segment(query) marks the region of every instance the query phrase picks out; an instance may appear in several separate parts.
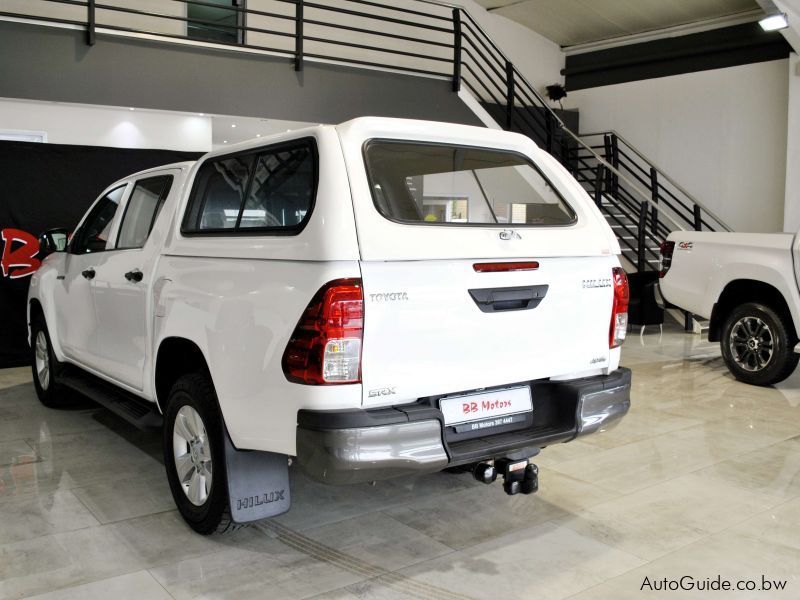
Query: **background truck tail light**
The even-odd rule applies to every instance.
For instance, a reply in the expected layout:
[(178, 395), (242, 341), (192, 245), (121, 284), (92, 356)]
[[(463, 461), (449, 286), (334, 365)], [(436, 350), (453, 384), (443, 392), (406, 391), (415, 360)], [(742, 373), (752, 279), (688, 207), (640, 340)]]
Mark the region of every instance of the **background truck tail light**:
[(662, 278), (666, 275), (671, 265), (675, 243), (674, 241), (663, 241), (660, 246), (660, 258), (659, 277)]
[(624, 270), (620, 267), (614, 267), (612, 271), (613, 293), (613, 300), (612, 311), (609, 335), (609, 348), (613, 349), (622, 345), (625, 340), (628, 322), (629, 290), (628, 278)]
[(291, 381), (311, 385), (358, 383), (361, 379), (360, 365), (363, 334), (363, 321), (364, 307), (361, 279), (340, 279), (329, 282), (317, 292), (302, 315), (283, 354), (282, 365), (285, 376)]

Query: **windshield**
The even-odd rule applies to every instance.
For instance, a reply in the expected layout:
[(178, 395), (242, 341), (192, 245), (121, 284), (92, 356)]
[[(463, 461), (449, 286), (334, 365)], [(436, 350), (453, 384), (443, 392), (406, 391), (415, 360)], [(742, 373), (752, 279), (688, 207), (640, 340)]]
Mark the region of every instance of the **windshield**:
[(574, 211), (535, 165), (523, 156), (512, 152), (474, 147), (415, 142), (374, 140), (365, 145), (365, 161), (374, 202), (381, 214), (390, 219), (407, 223), (469, 225), (507, 224), (540, 226), (573, 224), (577, 218)]

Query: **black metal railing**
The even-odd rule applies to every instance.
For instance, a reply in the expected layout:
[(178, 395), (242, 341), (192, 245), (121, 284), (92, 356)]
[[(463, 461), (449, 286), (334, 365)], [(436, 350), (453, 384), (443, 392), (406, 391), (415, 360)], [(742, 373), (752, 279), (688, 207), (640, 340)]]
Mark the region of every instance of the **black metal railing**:
[(649, 193), (652, 201), (659, 208), (653, 207), (654, 211), (663, 210), (668, 211), (687, 228), (695, 230), (732, 231), (725, 222), (703, 205), (698, 200), (617, 132), (609, 131), (581, 134), (582, 139), (586, 141), (592, 149), (599, 153), (616, 168), (625, 173)]
[(461, 83), (481, 101), (496, 121), (506, 129), (526, 134), (559, 160), (576, 178), (593, 198), (617, 235), (624, 255), (641, 271), (657, 269), (659, 257), (659, 247), (670, 231), (686, 229), (714, 231), (730, 229), (725, 223), (650, 161), (644, 155), (615, 132), (606, 132), (582, 136), (570, 130), (556, 113), (467, 12), (462, 17), (461, 38), (456, 43), (462, 50), (463, 63)]
[[(325, 60), (350, 65), (379, 68), (451, 80), (454, 92), (466, 87), (505, 129), (525, 133), (561, 162), (585, 188), (616, 232), (625, 256), (641, 270), (653, 270), (658, 260), (658, 246), (670, 231), (678, 229), (716, 230), (729, 228), (617, 133), (610, 131), (581, 136), (571, 130), (467, 11), (430, 0), (407, 0), (400, 6), (373, 0), (338, 0), (326, 3), (303, 0), (265, 0), (261, 10), (233, 4), (221, 9), (219, 4), (198, 0), (163, 0), (160, 12), (138, 9), (134, 0), (127, 6), (106, 4), (101, 0), (31, 0), (26, 13), (0, 12), (0, 17), (34, 19), (85, 28), (89, 45), (95, 44), (97, 32), (123, 32), (169, 39), (199, 39), (192, 31), (213, 30), (216, 38), (205, 43), (223, 48), (233, 46), (287, 58), (299, 72), (307, 59)], [(232, 24), (190, 15), (192, 6), (230, 11)], [(226, 31), (232, 41), (216, 39)]]
[[(224, 7), (201, 0), (161, 0), (162, 8), (158, 11), (140, 9), (134, 0), (127, 5), (111, 5), (99, 0), (30, 0), (30, 6), (24, 13), (0, 11), (0, 17), (24, 18), (86, 27), (88, 45), (94, 44), (97, 32), (123, 32), (172, 39), (192, 39), (222, 47), (231, 46), (265, 52), (289, 58), (298, 70), (302, 70), (305, 60), (312, 58), (359, 66), (386, 68), (417, 74), (450, 78), (453, 74), (454, 28), (451, 8), (415, 0), (426, 10), (420, 10), (367, 0), (339, 0), (335, 2), (316, 2), (308, 0), (271, 0), (263, 3), (270, 11), (234, 5)], [(190, 15), (189, 7), (203, 7), (227, 11), (238, 16), (235, 23), (228, 24)], [(190, 26), (203, 27), (219, 32), (230, 31), (236, 41), (208, 40), (190, 34)]]

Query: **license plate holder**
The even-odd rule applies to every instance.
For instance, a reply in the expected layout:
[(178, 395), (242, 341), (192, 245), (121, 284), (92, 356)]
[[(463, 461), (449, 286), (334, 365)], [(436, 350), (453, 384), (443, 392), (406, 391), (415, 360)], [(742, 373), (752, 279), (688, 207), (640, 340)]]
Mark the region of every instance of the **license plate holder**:
[(533, 407), (530, 386), (517, 386), (517, 387), (488, 390), (442, 398), (439, 403), (439, 407), (444, 416), (445, 425), (454, 428), (457, 433), (463, 433), (524, 422), (527, 413), (532, 413)]

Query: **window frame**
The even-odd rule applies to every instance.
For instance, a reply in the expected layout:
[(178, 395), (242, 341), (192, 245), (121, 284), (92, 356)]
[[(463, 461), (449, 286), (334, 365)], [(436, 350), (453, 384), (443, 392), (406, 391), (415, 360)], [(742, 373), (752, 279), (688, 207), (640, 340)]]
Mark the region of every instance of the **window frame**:
[[(456, 227), (476, 228), (480, 227), (523, 228), (554, 228), (573, 227), (579, 223), (579, 214), (567, 200), (562, 192), (530, 157), (518, 151), (504, 148), (499, 148), (475, 145), (428, 141), (416, 139), (378, 138), (372, 138), (365, 141), (362, 146), (362, 159), (369, 187), (369, 191), (375, 210), (384, 218), (391, 222), (403, 225), (434, 227)], [(573, 217), (570, 222), (557, 224), (514, 223), (461, 223), (416, 221), (396, 218), (385, 213), (380, 207), (374, 191), (375, 185), (367, 158), (367, 153), (369, 146), (376, 143), (434, 146), (450, 148), (460, 148), (504, 153), (522, 159), (524, 163), (533, 168), (558, 197), (565, 207), (572, 213)], [(493, 214), (495, 209), (490, 206)]]
[[(186, 35), (187, 39), (200, 42), (233, 46), (242, 46), (246, 45), (247, 24), (247, 9), (246, 0), (232, 0), (233, 3), (231, 9), (236, 11), (236, 42), (218, 40), (214, 40), (191, 35), (190, 30), (190, 24), (200, 22), (192, 19), (188, 13), (188, 8), (192, 6), (191, 2), (187, 4), (186, 23)], [(224, 10), (228, 7), (219, 6), (220, 9)]]
[[(72, 237), (69, 242), (66, 252), (78, 256), (83, 256), (89, 254), (94, 254), (111, 251), (115, 249), (108, 246), (111, 239), (106, 241), (107, 247), (103, 249), (90, 252), (77, 252), (75, 248), (76, 242), (86, 227), (89, 215), (93, 212), (98, 203), (117, 190), (123, 189), (118, 205), (117, 211), (111, 221), (113, 223), (114, 219), (118, 218), (120, 206), (126, 199), (128, 193), (127, 188), (131, 182), (124, 181), (102, 192), (100, 196), (95, 200), (86, 212), (73, 233)], [(116, 237), (111, 236), (115, 243), (116, 245)], [(114, 230), (114, 226), (112, 226), (112, 233)]]
[[(315, 136), (307, 136), (273, 144), (212, 157), (202, 162), (196, 170), (188, 200), (185, 205), (180, 228), (181, 235), (186, 237), (205, 236), (225, 237), (229, 236), (242, 237), (252, 237), (258, 235), (283, 236), (296, 236), (304, 230), (312, 217), (316, 204), (320, 175), (318, 146)], [(284, 227), (254, 227), (240, 228), (241, 217), (252, 187), (255, 172), (260, 155), (289, 150), (301, 147), (309, 148), (313, 164), (311, 196), (307, 212), (300, 223)], [(230, 228), (199, 229), (196, 224), (190, 229), (188, 223), (192, 209), (199, 200), (197, 196), (200, 173), (203, 168), (212, 163), (241, 156), (252, 156), (253, 160), (248, 169), (246, 185), (243, 193), (236, 224)], [(198, 223), (202, 216), (202, 211), (208, 198), (203, 198), (197, 213)]]
[[(155, 174), (137, 179), (131, 182), (132, 186), (130, 191), (127, 196), (114, 243), (114, 247), (107, 250), (124, 250), (141, 249), (146, 245), (156, 221), (172, 189), (175, 179), (174, 174), (165, 173), (163, 174)], [(139, 183), (154, 179), (168, 179), (168, 185), (162, 191), (159, 197), (156, 205), (156, 209), (151, 220), (147, 235), (141, 246), (118, 246), (125, 222), (126, 218), (137, 187)]]

